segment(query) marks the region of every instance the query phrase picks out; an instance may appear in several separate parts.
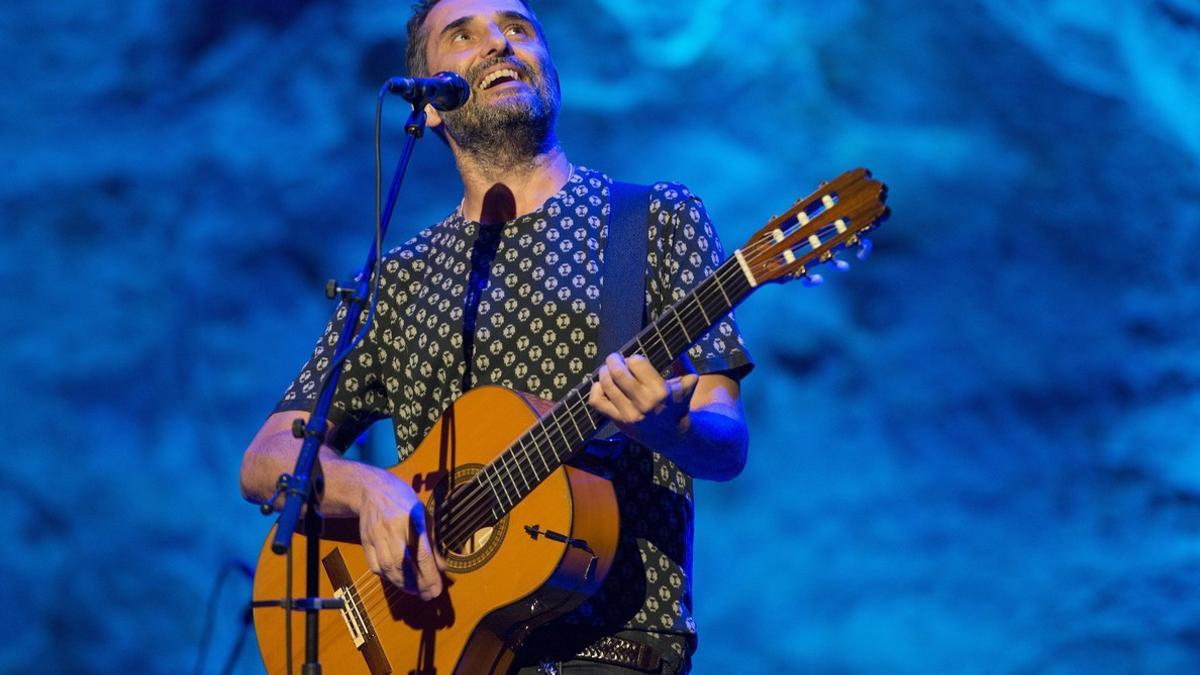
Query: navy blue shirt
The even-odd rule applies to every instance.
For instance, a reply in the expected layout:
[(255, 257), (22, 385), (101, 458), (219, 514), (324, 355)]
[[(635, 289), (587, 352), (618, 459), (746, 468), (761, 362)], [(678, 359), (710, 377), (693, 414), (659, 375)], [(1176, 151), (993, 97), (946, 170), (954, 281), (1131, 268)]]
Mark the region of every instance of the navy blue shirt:
[[(456, 211), (387, 254), (374, 327), (346, 362), (329, 417), (340, 429), (334, 445), (345, 445), (377, 419), (392, 418), (399, 460), (407, 458), (457, 396), (473, 386), (493, 383), (555, 401), (582, 382), (602, 360), (597, 344), (606, 242), (611, 180), (601, 173), (578, 167), (561, 190), (536, 211), (499, 226), (481, 226)], [(634, 631), (672, 657), (694, 644), (690, 575), (693, 507), (691, 478), (665, 457), (635, 444), (607, 461), (621, 510), (622, 532), (614, 566), (599, 592), (562, 620), (566, 624), (585, 625), (605, 632)], [(680, 184), (659, 183), (652, 186), (645, 250), (619, 253), (646, 255), (645, 307), (652, 320), (719, 267), (724, 251), (701, 202)], [(753, 366), (731, 314), (721, 319), (687, 351), (697, 373), (721, 372), (740, 380)], [(344, 319), (344, 306), (329, 323), (308, 363), (287, 390), (275, 411), (312, 409)]]

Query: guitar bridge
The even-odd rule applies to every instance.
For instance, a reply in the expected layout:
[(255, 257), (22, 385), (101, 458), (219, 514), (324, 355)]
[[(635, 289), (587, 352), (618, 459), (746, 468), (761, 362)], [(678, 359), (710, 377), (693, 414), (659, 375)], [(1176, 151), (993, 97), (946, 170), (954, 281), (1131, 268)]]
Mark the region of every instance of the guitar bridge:
[(321, 560), (334, 589), (334, 596), (342, 601), (343, 605), (339, 612), (356, 647), (363, 656), (371, 675), (386, 675), (392, 672), (392, 668), (385, 654), (357, 588), (354, 583), (339, 550), (336, 548)]

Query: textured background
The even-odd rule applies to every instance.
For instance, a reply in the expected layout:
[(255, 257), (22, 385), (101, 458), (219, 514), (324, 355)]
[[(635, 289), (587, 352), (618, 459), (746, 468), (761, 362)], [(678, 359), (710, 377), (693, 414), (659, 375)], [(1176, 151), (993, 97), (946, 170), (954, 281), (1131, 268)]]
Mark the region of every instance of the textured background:
[[(564, 82), (563, 141), (572, 159), (630, 180), (681, 179), (705, 198), (730, 249), (818, 181), (862, 164), (890, 183), (894, 218), (877, 233), (875, 258), (814, 291), (795, 286), (763, 289), (739, 314), (760, 366), (744, 388), (752, 436), (751, 463), (737, 481), (699, 487), (696, 580), (702, 639), (695, 672), (954, 673), (1195, 672), (1200, 668), (1200, 291), (1200, 4), (1194, 0), (980, 0), (921, 3), (881, 0), (649, 3), (632, 0), (543, 1), (541, 11)], [(10, 448), (0, 466), (0, 508), (11, 536), (0, 562), (0, 672), (179, 672), (193, 667), (208, 591), (225, 560), (253, 560), (268, 523), (236, 494), (240, 451), (307, 354), (329, 311), (320, 284), (359, 265), (370, 235), (372, 97), (382, 79), (400, 72), (405, 3), (259, 0), (63, 2), (0, 5), (0, 142), (8, 167), (0, 178), (0, 279), (3, 283), (1, 423)], [(433, 139), (420, 146), (391, 244), (447, 211), (457, 199), (447, 152)], [(235, 574), (221, 593), (210, 671), (232, 644), (247, 584)], [(386, 122), (391, 165), (403, 117), (393, 100)], [(255, 647), (247, 646), (238, 671), (259, 672)], [(386, 463), (385, 432), (363, 452)]]

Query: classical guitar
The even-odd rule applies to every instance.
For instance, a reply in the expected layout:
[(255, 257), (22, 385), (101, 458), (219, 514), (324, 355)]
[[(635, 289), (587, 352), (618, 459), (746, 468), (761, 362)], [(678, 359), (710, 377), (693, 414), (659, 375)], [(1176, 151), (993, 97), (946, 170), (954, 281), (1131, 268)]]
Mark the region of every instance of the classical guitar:
[[(332, 673), (473, 674), (505, 672), (529, 631), (569, 611), (597, 589), (607, 575), (617, 546), (619, 515), (612, 485), (602, 478), (566, 464), (607, 420), (586, 404), (591, 377), (555, 404), (496, 386), (479, 387), (456, 400), (410, 457), (389, 470), (410, 483), (428, 506), (433, 539), (446, 558), (446, 591), (431, 603), (407, 594), (368, 570), (354, 519), (327, 519), (320, 549), (323, 566), (321, 596), (341, 598), (345, 607), (321, 617), (320, 659)], [(667, 310), (621, 349), (624, 356), (643, 355), (661, 372), (713, 324), (765, 283), (807, 278), (811, 267), (832, 261), (838, 249), (854, 247), (864, 252), (870, 243), (862, 236), (887, 218), (886, 187), (863, 168), (843, 174), (768, 223), (688, 295)], [(287, 558), (271, 553), (269, 535), (259, 557), (253, 592), (255, 631), (268, 673), (283, 673), (304, 661), (304, 620), (284, 621), (287, 611), (270, 603), (284, 596), (289, 577), (293, 597), (303, 597), (304, 537), (296, 537), (292, 546), (297, 572), (289, 576)]]

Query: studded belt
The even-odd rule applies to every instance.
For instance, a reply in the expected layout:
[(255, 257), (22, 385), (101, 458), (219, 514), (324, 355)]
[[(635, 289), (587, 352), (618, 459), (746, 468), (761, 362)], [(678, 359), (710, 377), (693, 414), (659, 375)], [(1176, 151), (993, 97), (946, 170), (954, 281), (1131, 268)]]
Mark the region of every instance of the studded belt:
[(590, 660), (650, 672), (658, 672), (662, 665), (662, 658), (656, 648), (637, 642), (612, 636), (603, 638), (580, 651), (576, 656), (581, 659)]

